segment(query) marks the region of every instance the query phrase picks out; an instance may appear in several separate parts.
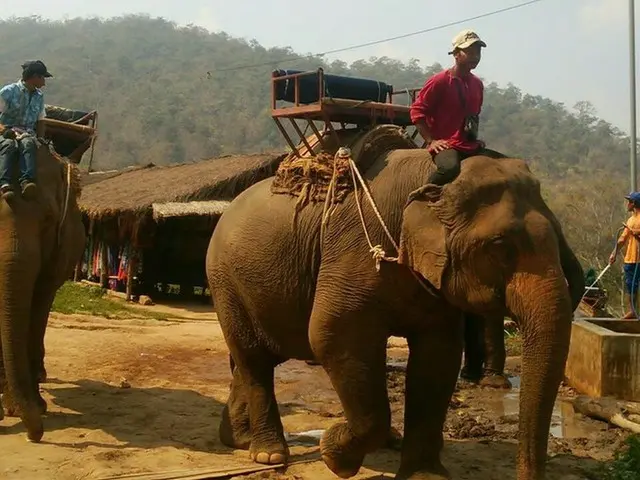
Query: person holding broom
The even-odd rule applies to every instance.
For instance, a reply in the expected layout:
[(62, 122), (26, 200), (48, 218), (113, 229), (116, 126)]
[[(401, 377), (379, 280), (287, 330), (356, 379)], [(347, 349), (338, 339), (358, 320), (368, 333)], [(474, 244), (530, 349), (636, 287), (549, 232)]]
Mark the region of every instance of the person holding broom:
[(640, 282), (640, 192), (634, 192), (624, 197), (627, 201), (627, 210), (632, 214), (623, 226), (623, 230), (618, 239), (615, 247), (609, 258), (609, 264), (613, 265), (617, 258), (619, 251), (626, 245), (623, 268), (625, 281), (626, 299), (626, 304), (628, 309), (622, 319), (638, 319), (638, 286)]

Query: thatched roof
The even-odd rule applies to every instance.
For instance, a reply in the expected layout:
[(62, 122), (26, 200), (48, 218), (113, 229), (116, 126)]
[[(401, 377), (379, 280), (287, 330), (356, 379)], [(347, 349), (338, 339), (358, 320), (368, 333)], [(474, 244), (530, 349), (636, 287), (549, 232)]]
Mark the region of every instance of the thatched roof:
[[(140, 216), (152, 213), (154, 204), (163, 204), (197, 202), (216, 200), (230, 200), (253, 184), (274, 174), (280, 162), (287, 154), (270, 154), (236, 155), (222, 157), (190, 163), (165, 166), (150, 166), (121, 172), (115, 176), (90, 183), (85, 183), (79, 201), (81, 210), (91, 218), (96, 219), (125, 215), (130, 216)], [(183, 210), (202, 211), (208, 207), (210, 212), (212, 205), (185, 206)], [(171, 208), (177, 211), (176, 207), (164, 206), (164, 212)]]
[(124, 169), (119, 170), (115, 169), (111, 170), (89, 172), (85, 170), (80, 171), (80, 181), (83, 188), (87, 186), (107, 179), (112, 178), (131, 171), (146, 168), (154, 167), (155, 165), (152, 163), (140, 166), (135, 166), (127, 167)]

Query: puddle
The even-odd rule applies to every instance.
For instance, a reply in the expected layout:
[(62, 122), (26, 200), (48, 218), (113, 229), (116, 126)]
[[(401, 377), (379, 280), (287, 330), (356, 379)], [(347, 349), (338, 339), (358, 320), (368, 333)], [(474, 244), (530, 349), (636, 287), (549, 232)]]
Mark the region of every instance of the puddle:
[[(579, 418), (579, 414), (576, 414), (571, 403), (566, 401), (557, 400), (554, 406), (550, 429), (550, 435), (559, 439), (582, 438), (589, 437), (597, 433), (602, 429), (595, 425), (589, 425)], [(521, 385), (520, 376), (508, 377), (513, 386), (512, 390), (505, 393), (499, 392), (494, 392), (500, 397), (496, 402), (490, 399), (486, 402), (481, 400), (482, 403), (490, 408), (499, 416), (519, 416), (519, 390)]]
[(316, 430), (311, 430), (303, 432), (295, 433), (285, 433), (285, 438), (287, 442), (291, 446), (316, 446), (318, 445), (325, 430), (321, 429)]

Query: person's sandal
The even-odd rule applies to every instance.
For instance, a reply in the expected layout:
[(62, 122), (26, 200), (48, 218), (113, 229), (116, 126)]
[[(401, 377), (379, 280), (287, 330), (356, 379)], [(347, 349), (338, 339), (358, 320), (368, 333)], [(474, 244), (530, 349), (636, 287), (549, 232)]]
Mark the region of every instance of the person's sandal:
[(27, 200), (31, 200), (35, 198), (36, 190), (36, 184), (32, 182), (23, 182), (21, 185), (23, 199), (24, 198)]
[(15, 193), (12, 186), (7, 184), (0, 187), (0, 194), (2, 198), (8, 202), (12, 200), (15, 196)]

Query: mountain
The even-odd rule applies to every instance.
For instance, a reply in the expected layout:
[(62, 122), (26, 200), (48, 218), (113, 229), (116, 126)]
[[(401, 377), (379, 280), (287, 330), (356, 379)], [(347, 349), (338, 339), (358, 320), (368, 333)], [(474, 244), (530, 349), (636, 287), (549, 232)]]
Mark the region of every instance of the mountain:
[[(289, 48), (266, 49), (254, 41), (247, 41), (193, 27), (179, 28), (169, 21), (142, 16), (129, 16), (107, 20), (76, 19), (54, 22), (33, 17), (0, 22), (0, 43), (6, 46), (0, 53), (0, 83), (12, 82), (19, 76), (22, 60), (42, 58), (55, 76), (46, 87), (46, 102), (77, 109), (98, 110), (100, 138), (96, 146), (95, 168), (112, 168), (152, 161), (161, 164), (187, 161), (224, 154), (258, 151), (285, 145), (270, 116), (270, 75), (273, 68), (313, 69), (321, 66), (330, 73), (371, 78), (391, 84), (397, 89), (422, 86), (428, 76), (444, 68), (437, 64), (422, 68), (417, 61), (405, 63), (386, 57), (355, 61), (351, 65), (338, 61), (327, 64), (319, 57), (309, 56), (300, 58)], [(525, 94), (512, 84), (503, 88), (486, 80), (486, 97), (481, 127), (483, 137), (495, 148), (540, 163), (547, 172), (564, 173), (571, 169), (612, 168), (621, 172), (627, 168), (628, 146), (620, 132), (594, 115), (592, 106), (585, 100), (569, 110), (563, 104), (538, 96)]]

